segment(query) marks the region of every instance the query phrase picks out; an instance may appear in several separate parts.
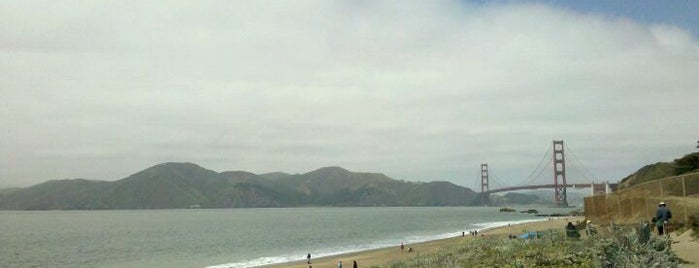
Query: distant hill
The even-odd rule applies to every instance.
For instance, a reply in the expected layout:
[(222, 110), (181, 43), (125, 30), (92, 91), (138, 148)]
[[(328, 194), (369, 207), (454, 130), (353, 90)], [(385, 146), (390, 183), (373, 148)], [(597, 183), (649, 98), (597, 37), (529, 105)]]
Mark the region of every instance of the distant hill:
[[(555, 206), (556, 204), (554, 200), (554, 191), (552, 190), (540, 189), (542, 190), (528, 190), (517, 192), (509, 192), (502, 195), (495, 194), (490, 196), (491, 205), (500, 206), (540, 206), (542, 207)], [(589, 188), (583, 191), (568, 189), (567, 192), (567, 199), (570, 206), (579, 206), (583, 204), (583, 198), (588, 195)]]
[(192, 163), (164, 163), (149, 168), (117, 181), (110, 182), (79, 179), (50, 181), (26, 188), (0, 191), (0, 210), (69, 210), (92, 209), (167, 209), (196, 207), (201, 208), (287, 207), (308, 206), (463, 206), (477, 203), (478, 194), (469, 189), (446, 182), (419, 183), (398, 181), (377, 173), (359, 173), (351, 172), (339, 167), (326, 167), (308, 173), (293, 175), (279, 172), (258, 175), (242, 171), (230, 171), (218, 173), (201, 167)]
[(699, 171), (699, 152), (695, 153), (689, 154), (681, 158), (676, 159), (672, 162), (661, 162), (645, 166), (634, 173), (621, 180), (618, 188), (621, 189), (629, 187), (646, 182), (668, 177), (680, 175)]
[(540, 201), (540, 199), (537, 195), (529, 194), (517, 193), (515, 192), (505, 193), (504, 198), (508, 203), (509, 204), (519, 204), (528, 205), (536, 203)]
[(9, 193), (13, 191), (19, 190), (22, 188), (16, 188), (12, 187), (14, 188), (0, 188), (0, 194)]

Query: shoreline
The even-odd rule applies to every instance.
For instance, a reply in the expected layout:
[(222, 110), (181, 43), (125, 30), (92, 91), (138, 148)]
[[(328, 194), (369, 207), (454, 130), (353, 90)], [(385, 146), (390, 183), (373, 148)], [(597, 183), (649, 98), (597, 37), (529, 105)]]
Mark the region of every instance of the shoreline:
[[(351, 267), (353, 261), (356, 261), (360, 267), (367, 267), (375, 265), (382, 265), (421, 253), (430, 253), (440, 249), (447, 248), (458, 244), (465, 240), (478, 239), (482, 237), (506, 237), (510, 234), (518, 235), (530, 231), (541, 231), (549, 229), (564, 228), (568, 221), (575, 223), (579, 221), (583, 221), (584, 217), (579, 216), (575, 217), (572, 216), (568, 217), (546, 218), (542, 219), (521, 221), (514, 223), (503, 222), (483, 223), (486, 226), (478, 229), (478, 236), (473, 236), (466, 233), (465, 236), (460, 235), (444, 238), (425, 241), (414, 243), (406, 243), (404, 251), (401, 252), (398, 244), (392, 247), (386, 247), (315, 257), (311, 259), (311, 266), (316, 267), (337, 267), (338, 261), (342, 261), (344, 267)], [(307, 264), (305, 259), (292, 261), (255, 266), (252, 268), (260, 268), (264, 267), (277, 268), (287, 267), (290, 268), (308, 268), (310, 264)], [(412, 252), (408, 252), (409, 248), (412, 248)]]

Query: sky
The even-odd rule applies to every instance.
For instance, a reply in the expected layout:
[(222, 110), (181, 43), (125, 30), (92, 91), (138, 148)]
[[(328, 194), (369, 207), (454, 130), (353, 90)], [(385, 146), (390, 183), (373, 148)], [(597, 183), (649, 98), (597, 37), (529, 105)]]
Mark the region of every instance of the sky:
[(536, 179), (542, 183), (553, 181), (553, 171), (540, 164), (550, 162), (552, 140), (564, 140), (569, 182), (617, 181), (647, 164), (669, 161), (695, 151), (699, 137), (699, 29), (697, 1), (304, 1), (295, 1), (3, 1), (0, 5), (0, 158), (0, 187), (24, 187), (54, 179), (78, 178), (115, 181), (162, 162), (192, 162), (217, 172), (239, 170), (260, 174), (270, 172), (304, 173), (326, 166), (340, 166), (351, 171), (383, 173), (392, 178), (409, 181), (446, 181), (480, 190), (480, 163), (488, 163), (491, 176), (508, 186)]

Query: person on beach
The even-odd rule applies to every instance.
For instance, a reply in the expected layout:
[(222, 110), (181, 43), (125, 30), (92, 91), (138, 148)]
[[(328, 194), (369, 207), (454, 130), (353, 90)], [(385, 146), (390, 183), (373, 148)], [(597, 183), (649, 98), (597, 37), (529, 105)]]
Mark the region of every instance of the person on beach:
[(400, 247), (401, 252), (405, 251), (404, 250), (404, 246), (403, 242), (401, 242)]
[(565, 229), (566, 229), (566, 234), (568, 238), (580, 238), (580, 234), (576, 227), (574, 226), (572, 222), (568, 222)]
[(357, 264), (356, 260), (353, 260), (353, 268), (358, 268), (358, 264)]
[(311, 255), (309, 252), (307, 255), (307, 264), (311, 264)]
[(672, 214), (671, 211), (667, 206), (665, 202), (660, 202), (656, 211), (656, 222), (655, 222), (658, 232), (659, 235), (663, 235), (665, 232), (665, 226), (670, 222), (668, 221), (672, 218)]
[(342, 262), (343, 261), (339, 261), (338, 264), (337, 268), (342, 268), (343, 267)]

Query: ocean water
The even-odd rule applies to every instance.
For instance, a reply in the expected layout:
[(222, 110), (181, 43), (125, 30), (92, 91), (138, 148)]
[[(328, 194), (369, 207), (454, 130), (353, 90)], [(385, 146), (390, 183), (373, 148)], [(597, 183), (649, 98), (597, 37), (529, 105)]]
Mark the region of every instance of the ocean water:
[[(0, 267), (201, 267), (228, 268), (251, 267), (304, 259), (309, 252), (314, 258), (375, 248), (396, 246), (402, 242), (411, 243), (455, 236), (472, 230), (542, 219), (528, 214), (498, 212), (498, 208), (464, 207), (412, 208), (318, 208), (151, 210), (117, 211), (44, 211), (38, 212), (0, 211)], [(546, 213), (563, 212), (555, 209), (538, 209)]]

